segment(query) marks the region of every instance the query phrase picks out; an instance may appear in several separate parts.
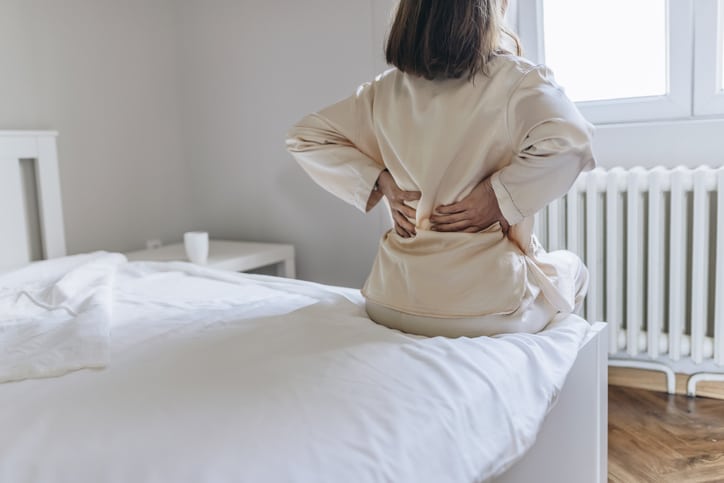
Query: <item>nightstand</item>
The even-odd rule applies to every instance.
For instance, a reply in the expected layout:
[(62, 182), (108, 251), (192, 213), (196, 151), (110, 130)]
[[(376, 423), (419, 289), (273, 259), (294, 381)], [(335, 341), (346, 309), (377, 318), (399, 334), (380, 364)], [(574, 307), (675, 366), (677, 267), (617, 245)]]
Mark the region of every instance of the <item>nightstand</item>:
[[(272, 243), (258, 243), (234, 241), (210, 240), (208, 260), (205, 266), (232, 271), (247, 271), (271, 265), (276, 265), (277, 275), (289, 278), (295, 278), (295, 254), (293, 245)], [(126, 254), (129, 261), (188, 261), (183, 243), (165, 245), (159, 248), (135, 251)]]

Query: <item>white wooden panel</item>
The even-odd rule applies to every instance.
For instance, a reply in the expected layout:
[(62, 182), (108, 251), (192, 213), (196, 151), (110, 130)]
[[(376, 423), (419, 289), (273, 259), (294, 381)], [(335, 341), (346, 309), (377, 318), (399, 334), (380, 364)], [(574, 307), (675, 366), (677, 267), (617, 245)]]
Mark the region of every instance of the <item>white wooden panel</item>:
[(626, 304), (627, 350), (629, 355), (636, 356), (639, 352), (639, 335), (642, 330), (643, 320), (642, 302), (643, 296), (643, 252), (642, 248), (643, 234), (643, 226), (641, 212), (641, 184), (642, 174), (637, 170), (633, 170), (628, 174), (627, 223), (626, 233), (627, 245), (627, 278), (626, 291), (627, 295)]
[(684, 216), (685, 208), (685, 183), (688, 171), (684, 169), (677, 169), (671, 172), (671, 208), (670, 241), (669, 308), (669, 357), (675, 361), (681, 359), (682, 337), (685, 318), (686, 270), (685, 248), (686, 244), (686, 229)]
[(659, 357), (659, 345), (663, 324), (663, 306), (665, 302), (664, 291), (664, 275), (663, 271), (664, 259), (664, 241), (665, 237), (664, 226), (662, 186), (667, 173), (663, 169), (659, 168), (650, 172), (648, 223), (648, 270), (647, 317), (648, 353), (651, 358)]
[(558, 199), (549, 204), (548, 209), (548, 250), (553, 251), (565, 248), (564, 243), (564, 237), (562, 233), (564, 227), (563, 218), (564, 210), (563, 199)]
[(535, 214), (534, 219), (534, 235), (545, 248), (545, 243), (543, 236), (543, 214), (546, 210), (544, 209)]
[(66, 255), (65, 237), (57, 153), (55, 136), (42, 136), (37, 139), (38, 149), (37, 170), (39, 206), (44, 253), (45, 258), (54, 258)]
[(598, 320), (599, 315), (598, 306), (603, 300), (604, 293), (602, 284), (599, 279), (600, 267), (602, 263), (600, 252), (603, 247), (602, 241), (599, 237), (601, 232), (599, 226), (601, 219), (598, 215), (599, 206), (598, 183), (598, 179), (603, 176), (599, 171), (594, 171), (587, 174), (586, 183), (586, 262), (589, 272), (589, 292), (586, 302), (586, 316), (588, 320), (592, 322)]
[[(66, 254), (58, 162), (56, 147), (57, 132), (47, 131), (0, 131), (0, 236), (0, 269), (24, 264), (31, 260), (31, 242), (37, 242), (28, 238), (28, 233), (37, 234), (37, 230), (29, 230), (28, 219), (35, 216), (27, 212), (25, 204), (32, 207), (37, 203), (44, 258), (58, 257)], [(37, 200), (25, 200), (30, 193), (23, 184), (19, 159), (34, 159)]]
[(549, 252), (548, 223), (549, 217), (548, 210), (548, 206), (542, 210), (536, 215), (537, 218), (536, 223), (539, 241), (544, 248)]
[(37, 144), (34, 137), (19, 136), (17, 135), (9, 136), (2, 131), (0, 131), (0, 159), (9, 159), (13, 160), (35, 158), (37, 157)]
[(609, 352), (613, 354), (618, 352), (619, 346), (618, 340), (622, 325), (622, 292), (623, 282), (621, 277), (622, 267), (622, 251), (619, 246), (619, 240), (621, 221), (620, 211), (619, 178), (623, 176), (623, 170), (615, 169), (607, 175), (606, 192), (606, 216), (605, 220), (606, 232), (606, 295), (606, 317), (609, 324)]
[(607, 483), (607, 423), (608, 419), (607, 380), (606, 323), (592, 324), (591, 332), (595, 335), (585, 341), (560, 393), (557, 402), (544, 422), (532, 448), (523, 458), (501, 476), (492, 480), (492, 483)]
[(19, 159), (4, 159), (0, 157), (0, 270), (16, 267), (28, 262), (30, 258), (25, 209), (24, 206)]
[(38, 197), (36, 166), (35, 160), (31, 159), (24, 159), (20, 161), (20, 168), (24, 198), (30, 258), (32, 260), (43, 260), (43, 255), (41, 225), (39, 216)]
[(566, 249), (582, 257), (582, 247), (579, 243), (579, 233), (581, 230), (579, 216), (579, 201), (580, 197), (576, 186), (574, 185), (567, 195), (566, 198)]
[(707, 202), (706, 180), (711, 174), (709, 170), (700, 168), (694, 172), (693, 207), (693, 232), (691, 277), (692, 281), (691, 294), (691, 340), (692, 344), (691, 353), (692, 360), (696, 363), (701, 363), (703, 359), (703, 347), (707, 324), (708, 278), (708, 267), (709, 213)]
[[(724, 294), (724, 169), (719, 169), (717, 175), (717, 223), (716, 256), (716, 279), (715, 284), (717, 294)], [(715, 362), (719, 365), (724, 366), (724, 298), (720, 295), (715, 298)]]

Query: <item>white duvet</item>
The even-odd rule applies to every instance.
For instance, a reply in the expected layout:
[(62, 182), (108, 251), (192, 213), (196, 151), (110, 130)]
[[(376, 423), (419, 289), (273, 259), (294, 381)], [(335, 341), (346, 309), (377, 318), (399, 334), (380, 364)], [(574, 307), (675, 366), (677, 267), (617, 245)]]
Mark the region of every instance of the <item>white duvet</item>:
[[(360, 292), (297, 281), (208, 270), (187, 264), (126, 263), (121, 255), (94, 254), (41, 263), (0, 278), (0, 370), (5, 379), (67, 375), (0, 384), (0, 482), (24, 483), (187, 482), (480, 482), (500, 474), (530, 449), (540, 426), (562, 386), (589, 326), (576, 316), (558, 318), (542, 333), (470, 339), (420, 338), (377, 326), (366, 317)], [(35, 331), (41, 333), (40, 339), (21, 337)], [(23, 361), (21, 343), (29, 344)], [(55, 347), (54, 358), (44, 355)]]

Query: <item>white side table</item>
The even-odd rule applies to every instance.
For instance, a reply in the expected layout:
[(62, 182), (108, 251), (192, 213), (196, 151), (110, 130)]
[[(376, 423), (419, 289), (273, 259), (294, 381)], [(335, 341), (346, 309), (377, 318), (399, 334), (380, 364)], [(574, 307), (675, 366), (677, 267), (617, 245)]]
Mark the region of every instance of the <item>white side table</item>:
[[(234, 241), (209, 240), (209, 254), (206, 266), (231, 271), (247, 271), (270, 265), (277, 265), (277, 275), (289, 278), (295, 278), (295, 254), (293, 245), (272, 243), (258, 243)], [(156, 249), (141, 250), (127, 253), (126, 255), (129, 261), (188, 261), (183, 243), (165, 245)]]

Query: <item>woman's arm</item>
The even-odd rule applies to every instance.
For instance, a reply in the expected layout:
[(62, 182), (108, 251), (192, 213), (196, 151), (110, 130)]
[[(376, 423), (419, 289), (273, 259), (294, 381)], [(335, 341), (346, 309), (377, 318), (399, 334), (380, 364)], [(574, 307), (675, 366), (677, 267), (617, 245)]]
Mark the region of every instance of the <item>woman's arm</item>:
[(595, 162), (591, 149), (592, 126), (584, 119), (573, 104), (554, 81), (548, 68), (538, 66), (525, 75), (511, 97), (507, 112), (508, 131), (513, 152), (511, 163), (480, 183), (467, 197), (455, 204), (436, 208), (436, 214), (431, 217), (433, 228), (439, 231), (479, 231), (498, 221), (503, 225), (516, 225), (568, 191), (581, 171), (594, 168)]
[(510, 225), (516, 225), (525, 218), (534, 215), (552, 201), (566, 194), (581, 171), (593, 169), (596, 163), (592, 151), (593, 126), (585, 120), (578, 110), (555, 82), (551, 71), (543, 66), (538, 66), (526, 74), (510, 99), (508, 109), (508, 129), (513, 156), (510, 164), (491, 176), (491, 185), (495, 193), (502, 213)]
[(290, 130), (286, 144), (288, 150), (299, 164), (317, 184), (334, 195), (364, 212), (369, 211), (376, 203), (373, 191), (376, 181), (385, 167), (380, 153), (373, 126), (372, 111), (374, 96), (374, 86), (369, 82), (360, 87), (355, 94), (316, 113), (304, 117)]
[(292, 128), (286, 141), (287, 149), (314, 181), (326, 190), (364, 212), (371, 210), (383, 196), (388, 200), (397, 233), (404, 237), (415, 236), (414, 224), (409, 221), (415, 219), (415, 210), (405, 205), (405, 201), (420, 200), (420, 193), (401, 190), (385, 168), (374, 131), (372, 112), (374, 97), (374, 84), (369, 83), (361, 86), (354, 95), (316, 113), (306, 116)]

